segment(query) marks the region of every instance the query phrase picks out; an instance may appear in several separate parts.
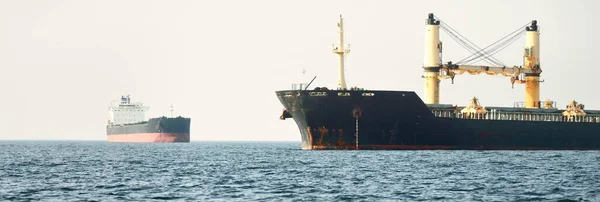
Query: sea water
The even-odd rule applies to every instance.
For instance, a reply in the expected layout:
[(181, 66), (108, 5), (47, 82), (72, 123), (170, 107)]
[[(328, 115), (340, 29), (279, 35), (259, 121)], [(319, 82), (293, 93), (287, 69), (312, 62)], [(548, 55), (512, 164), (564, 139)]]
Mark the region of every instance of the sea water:
[(436, 201), (600, 201), (600, 152), (596, 151), (352, 151), (312, 151), (300, 149), (300, 142), (209, 142), (171, 143), (110, 143), (103, 141), (0, 141), (0, 200), (21, 201), (33, 200), (70, 201), (80, 200), (89, 201), (172, 200), (191, 201)]

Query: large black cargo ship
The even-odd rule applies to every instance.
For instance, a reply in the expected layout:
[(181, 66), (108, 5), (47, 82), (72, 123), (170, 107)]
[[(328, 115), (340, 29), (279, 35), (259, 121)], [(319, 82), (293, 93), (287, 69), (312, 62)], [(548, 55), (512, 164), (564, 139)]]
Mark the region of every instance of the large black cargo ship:
[[(368, 90), (357, 88), (346, 89), (343, 74), (343, 55), (348, 52), (342, 47), (333, 50), (340, 55), (340, 86), (336, 91), (321, 86), (308, 91), (310, 84), (294, 85), (291, 90), (276, 91), (276, 95), (285, 109), (279, 119), (293, 118), (301, 134), (302, 149), (444, 149), (507, 150), (600, 150), (600, 111), (585, 109), (583, 104), (572, 101), (563, 109), (556, 108), (553, 100), (539, 101), (539, 44), (537, 40), (537, 22), (534, 21), (524, 29), (528, 32), (528, 45), (525, 52), (526, 62), (525, 67), (495, 67), (460, 65), (453, 64), (441, 65), (435, 55), (425, 56), (426, 102), (413, 91), (388, 91)], [(477, 98), (471, 98), (469, 105), (463, 106), (437, 103), (439, 98), (438, 91), (439, 80), (446, 76), (453, 79), (462, 72), (510, 75), (512, 83), (521, 83), (526, 85), (526, 100), (523, 106), (518, 104), (512, 107), (482, 107)], [(441, 23), (430, 14), (427, 20), (428, 35), (434, 38), (432, 43), (427, 43), (435, 50), (433, 54), (441, 53), (441, 43), (435, 40), (437, 34), (435, 28)], [(340, 44), (343, 44), (343, 26), (340, 18)], [(428, 60), (433, 64), (427, 67)]]
[[(408, 91), (334, 90), (319, 89), (315, 90), (295, 90), (277, 91), (277, 95), (285, 109), (280, 119), (293, 118), (300, 131), (303, 149), (508, 149), (522, 150), (533, 149), (600, 149), (600, 112), (586, 110), (587, 116), (570, 119), (561, 113), (567, 111), (557, 109), (533, 110), (505, 107), (486, 108), (492, 111), (482, 116), (465, 115), (461, 110), (467, 108), (448, 105), (426, 105), (415, 92)], [(570, 110), (576, 109), (577, 104), (571, 106)]]
[(148, 109), (140, 103), (131, 103), (129, 96), (122, 96), (120, 104), (110, 107), (110, 118), (106, 128), (107, 132), (107, 137), (109, 142), (190, 142), (190, 127), (191, 119), (179, 116), (174, 118), (168, 117), (164, 117), (151, 118), (144, 122), (144, 112)]

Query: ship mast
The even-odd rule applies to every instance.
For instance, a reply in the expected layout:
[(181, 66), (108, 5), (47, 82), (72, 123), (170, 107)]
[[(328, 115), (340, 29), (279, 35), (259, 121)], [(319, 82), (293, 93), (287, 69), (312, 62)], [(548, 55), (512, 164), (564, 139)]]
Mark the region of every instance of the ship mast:
[[(339, 78), (338, 87), (341, 89), (345, 89), (347, 88), (345, 79), (344, 60), (344, 55), (350, 53), (350, 48), (346, 49), (344, 45), (343, 26), (343, 19), (341, 14), (340, 16), (338, 25), (339, 39), (339, 47), (335, 47), (333, 50), (334, 53), (339, 55)], [(349, 48), (349, 43), (348, 46)]]
[(170, 115), (172, 119), (173, 116), (173, 105), (171, 105), (170, 108)]

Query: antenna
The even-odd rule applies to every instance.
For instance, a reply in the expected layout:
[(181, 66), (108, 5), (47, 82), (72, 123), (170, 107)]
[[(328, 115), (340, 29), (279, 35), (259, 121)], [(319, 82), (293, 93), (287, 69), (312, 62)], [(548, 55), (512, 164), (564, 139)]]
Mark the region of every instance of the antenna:
[(170, 108), (171, 115), (170, 113), (172, 119), (173, 115), (173, 105), (170, 106), (171, 110)]
[(344, 89), (348, 88), (346, 86), (344, 67), (344, 55), (349, 53), (350, 51), (351, 50), (345, 48), (343, 30), (343, 18), (341, 14), (340, 15), (338, 26), (339, 30), (338, 29), (339, 35), (339, 47), (334, 47), (333, 51), (334, 53), (339, 55), (339, 60), (340, 58), (339, 65), (339, 88)]

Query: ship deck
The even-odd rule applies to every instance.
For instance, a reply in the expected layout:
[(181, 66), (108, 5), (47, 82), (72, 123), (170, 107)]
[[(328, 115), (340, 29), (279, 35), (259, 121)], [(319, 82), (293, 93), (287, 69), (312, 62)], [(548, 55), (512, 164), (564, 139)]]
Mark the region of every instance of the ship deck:
[(467, 106), (458, 106), (447, 104), (427, 104), (434, 116), (444, 118), (470, 119), (493, 120), (502, 120), (525, 121), (541, 121), (564, 122), (577, 122), (600, 123), (600, 110), (585, 110), (586, 114), (585, 116), (575, 116), (570, 118), (563, 115), (564, 109), (537, 109), (514, 107), (493, 107), (489, 106), (485, 107), (489, 113), (483, 114), (474, 114), (466, 115), (460, 111)]

